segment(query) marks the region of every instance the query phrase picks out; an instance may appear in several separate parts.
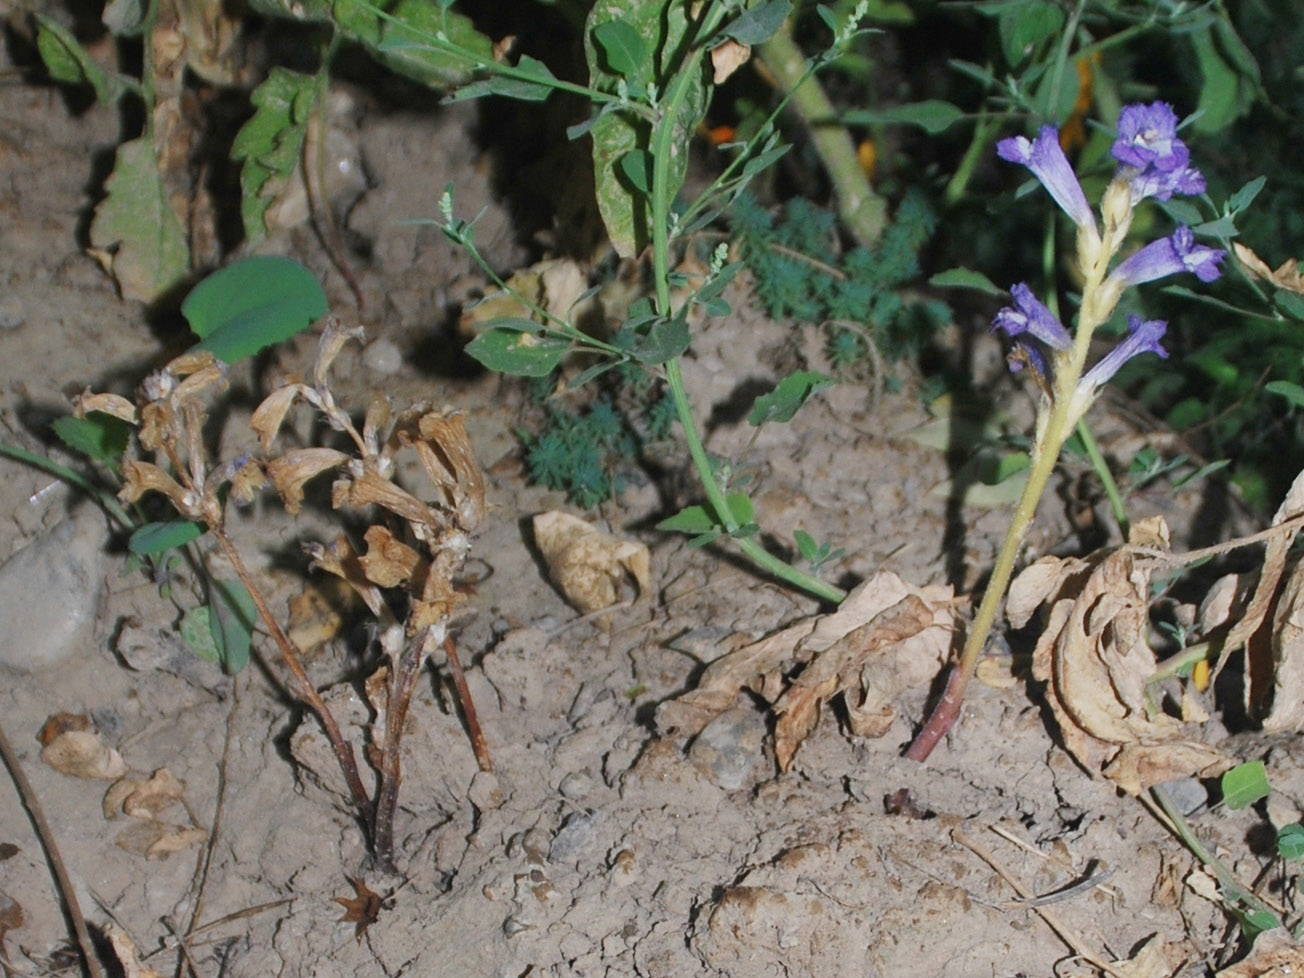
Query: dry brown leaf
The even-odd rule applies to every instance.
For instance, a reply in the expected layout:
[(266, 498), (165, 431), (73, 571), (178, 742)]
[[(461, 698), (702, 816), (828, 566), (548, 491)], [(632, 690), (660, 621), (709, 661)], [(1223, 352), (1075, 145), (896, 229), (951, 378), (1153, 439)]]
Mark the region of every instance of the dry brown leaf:
[(172, 825), (153, 819), (135, 819), (115, 838), (115, 845), (132, 854), (147, 859), (165, 859), (172, 854), (207, 841), (207, 832), (201, 828)]
[(1298, 731), (1304, 728), (1304, 561), (1296, 564), (1284, 587), (1273, 617), (1271, 640), (1272, 668), (1272, 694), (1271, 707), (1262, 720), (1263, 730), (1270, 732)]
[(348, 584), (363, 601), (373, 616), (380, 617), (382, 613), (383, 599), (378, 588), (367, 579), (350, 541), (342, 535), (329, 545), (310, 543), (305, 548), (312, 559), (311, 568), (323, 570), (336, 576)]
[(349, 461), (349, 455), (334, 449), (319, 447), (291, 450), (267, 462), (266, 472), (283, 501), (286, 511), (292, 515), (298, 514), (302, 507), (305, 483), (316, 476), (345, 464)]
[(89, 717), (83, 714), (72, 714), (64, 712), (60, 712), (50, 715), (46, 720), (37, 736), (37, 741), (43, 745), (47, 745), (61, 734), (72, 731), (85, 731), (90, 730), (91, 725)]
[(1145, 941), (1131, 958), (1112, 962), (1112, 974), (1126, 976), (1126, 978), (1171, 978), (1183, 961), (1179, 958), (1175, 964), (1169, 957), (1167, 944), (1156, 934)]
[(60, 734), (43, 747), (40, 757), (47, 765), (63, 774), (86, 779), (105, 780), (117, 780), (127, 773), (126, 765), (118, 752), (104, 743), (97, 734), (89, 731), (70, 730)]
[[(953, 627), (953, 601), (951, 589), (945, 586), (913, 587), (891, 572), (881, 571), (854, 589), (833, 613), (811, 616), (722, 656), (709, 666), (694, 690), (657, 708), (657, 729), (666, 734), (696, 735), (717, 715), (732, 707), (742, 689), (750, 689), (773, 703), (783, 698), (790, 685), (787, 677), (794, 665), (809, 663), (807, 673), (823, 653), (831, 656), (818, 669), (839, 671), (844, 653), (855, 658), (873, 638), (874, 618), (900, 605), (918, 615), (921, 604), (931, 618), (927, 626), (893, 646), (879, 646), (846, 688), (853, 731), (867, 735), (884, 734), (893, 717), (890, 705), (900, 690), (928, 683), (949, 654)], [(819, 671), (799, 676), (809, 689), (818, 684)]]
[(1218, 972), (1215, 978), (1295, 978), (1304, 972), (1304, 949), (1296, 942), (1285, 928), (1276, 928), (1259, 934), (1255, 939), (1250, 954), (1243, 960)]
[(1210, 746), (1194, 741), (1185, 740), (1152, 744), (1132, 743), (1124, 745), (1118, 753), (1104, 768), (1105, 775), (1130, 795), (1137, 796), (1157, 785), (1190, 777), (1203, 778), (1215, 777), (1235, 766), (1236, 760)]
[(140, 962), (138, 951), (128, 934), (118, 925), (110, 920), (102, 929), (120, 965), (124, 978), (161, 978), (158, 972)]
[(364, 538), (368, 545), (368, 552), (357, 559), (367, 579), (378, 586), (387, 588), (396, 587), (412, 579), (421, 569), (424, 562), (417, 552), (395, 538), (389, 530), (381, 526), (372, 526), (366, 531)]
[(1254, 251), (1238, 242), (1234, 242), (1232, 247), (1239, 261), (1252, 276), (1264, 279), (1279, 288), (1299, 294), (1304, 294), (1304, 277), (1299, 270), (1297, 258), (1290, 258), (1274, 271)]
[(1050, 596), (1060, 591), (1066, 579), (1073, 575), (1081, 573), (1087, 566), (1086, 562), (1077, 558), (1062, 558), (1046, 556), (1031, 564), (1016, 576), (1010, 586), (1006, 600), (1005, 614), (1008, 621), (1016, 629), (1024, 627), (1041, 604)]
[(429, 412), (420, 418), (417, 427), (421, 438), (414, 443), (431, 482), (442, 491), (449, 506), (456, 512), (460, 528), (467, 531), (475, 529), (483, 519), (485, 503), (485, 488), (483, 474), (476, 460), (461, 413), (450, 412)]
[[(0, 944), (1, 946), (9, 931), (19, 929), (24, 925), (25, 917), (22, 905), (2, 891), (0, 891)], [(4, 950), (0, 945), (0, 955)]]
[(627, 574), (634, 579), (640, 596), (649, 595), (651, 587), (649, 551), (645, 545), (603, 532), (580, 518), (561, 511), (551, 511), (536, 515), (533, 521), (534, 539), (548, 567), (550, 576), (569, 602), (581, 612), (588, 614), (610, 607), (617, 602), (621, 583)]
[(711, 50), (710, 54), (713, 70), (713, 82), (717, 85), (721, 84), (749, 60), (751, 52), (750, 46), (741, 44), (731, 38)]
[(264, 453), (270, 453), (274, 441), (284, 421), (285, 415), (299, 396), (307, 396), (311, 390), (306, 384), (292, 383), (273, 390), (257, 407), (250, 418), (249, 425), (259, 438), (261, 448)]
[(350, 876), (345, 877), (355, 890), (355, 897), (336, 897), (334, 901), (345, 908), (345, 913), (338, 922), (355, 923), (355, 940), (359, 942), (370, 926), (378, 921), (381, 910), (386, 908), (386, 901), (372, 890), (361, 880)]
[(290, 598), (288, 604), (287, 635), (294, 646), (309, 657), (321, 646), (334, 639), (344, 626), (344, 617), (337, 608), (352, 604), (353, 593), (341, 583), (329, 590), (337, 592), (329, 596), (319, 587), (313, 586)]
[(114, 783), (106, 793), (103, 804), (105, 816), (111, 818), (123, 814), (142, 819), (154, 819), (164, 810), (181, 801), (185, 789), (167, 768), (160, 768), (148, 779), (124, 778)]

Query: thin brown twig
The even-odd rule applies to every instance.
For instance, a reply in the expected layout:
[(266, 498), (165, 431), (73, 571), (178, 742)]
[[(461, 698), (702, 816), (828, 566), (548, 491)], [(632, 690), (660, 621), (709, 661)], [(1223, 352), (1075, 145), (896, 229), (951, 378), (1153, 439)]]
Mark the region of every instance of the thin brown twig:
[(461, 663), (451, 636), (446, 636), (444, 646), (453, 680), (460, 699), (476, 759), (480, 770), (489, 773), (493, 773), (493, 766), (489, 751), (479, 723), (478, 718)]
[(71, 924), (82, 959), (91, 978), (104, 978), (75, 892), (39, 799), (21, 767), (4, 730), (0, 726), (0, 753), (39, 837), (54, 876), (58, 891)]
[(412, 695), (423, 665), (427, 658), (430, 633), (426, 628), (400, 657), (396, 674), (389, 677), (385, 719), (385, 733), (381, 754), (379, 787), (376, 799), (373, 832), (375, 859), (386, 872), (395, 872), (393, 827), (401, 778), (401, 742)]
[[(1098, 969), (1117, 978), (1129, 978), (1124, 972), (1092, 953), (1081, 938), (1059, 918), (1058, 914), (1044, 906), (1029, 902), (1026, 907), (1036, 912), (1055, 933), (1080, 957)], [(1025, 901), (1036, 901), (1036, 895), (1009, 872), (989, 849), (959, 829), (952, 831), (952, 838), (958, 843), (966, 847), (986, 863)]]

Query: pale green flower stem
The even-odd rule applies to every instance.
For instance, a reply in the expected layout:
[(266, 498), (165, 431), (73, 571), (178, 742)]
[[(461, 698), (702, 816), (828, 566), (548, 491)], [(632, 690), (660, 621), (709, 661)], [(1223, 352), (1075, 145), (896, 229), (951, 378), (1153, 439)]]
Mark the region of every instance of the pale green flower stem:
[(1042, 495), (1057, 462), (1062, 446), (1095, 396), (1083, 396), (1078, 390), (1094, 330), (1110, 317), (1118, 296), (1110, 297), (1102, 287), (1109, 261), (1127, 231), (1126, 215), (1116, 224), (1107, 223), (1104, 241), (1087, 242), (1079, 235), (1079, 261), (1087, 278), (1073, 347), (1055, 358), (1053, 388), (1039, 416), (1027, 483), (1020, 497), (982, 599), (971, 626), (960, 657), (948, 678), (943, 695), (904, 756), (922, 763), (957, 721), (965, 692), (989, 636)]

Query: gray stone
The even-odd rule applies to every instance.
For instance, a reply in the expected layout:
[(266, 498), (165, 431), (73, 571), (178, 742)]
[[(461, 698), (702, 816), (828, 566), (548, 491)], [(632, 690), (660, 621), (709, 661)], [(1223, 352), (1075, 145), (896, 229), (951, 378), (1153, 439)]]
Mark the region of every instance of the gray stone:
[(718, 715), (698, 734), (688, 752), (688, 760), (699, 772), (719, 787), (728, 790), (735, 790), (744, 786), (753, 772), (764, 759), (762, 747), (766, 731), (765, 717), (752, 706), (744, 703)]
[(93, 506), (83, 506), (78, 512), (37, 537), (0, 566), (0, 625), (5, 631), (4, 641), (0, 642), (0, 665), (25, 673), (33, 673), (62, 665), (84, 650), (91, 633), (103, 583), (105, 520)]
[(374, 341), (367, 346), (362, 355), (363, 364), (369, 370), (388, 377), (398, 372), (402, 365), (402, 355), (396, 344), (387, 339), (382, 338)]

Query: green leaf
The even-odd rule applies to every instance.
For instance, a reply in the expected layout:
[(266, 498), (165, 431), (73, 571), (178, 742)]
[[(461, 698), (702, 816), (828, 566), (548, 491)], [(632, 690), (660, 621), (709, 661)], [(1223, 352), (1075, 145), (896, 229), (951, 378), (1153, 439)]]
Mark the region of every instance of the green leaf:
[(694, 301), (703, 304), (707, 304), (720, 296), (731, 283), (744, 266), (741, 262), (723, 266), (717, 274), (703, 285), (693, 297)]
[(742, 45), (754, 46), (768, 40), (777, 33), (792, 10), (792, 3), (788, 0), (764, 0), (760, 4), (745, 11), (734, 20), (723, 27), (717, 36), (732, 39)]
[(182, 314), (201, 341), (195, 349), (210, 351), (226, 363), (235, 363), (304, 330), (328, 311), (328, 302), (320, 284), (306, 268), (291, 259), (275, 256), (252, 256), (238, 261), (208, 276), (191, 291), (181, 307)]
[[(637, 189), (619, 163), (632, 150), (649, 150), (653, 124), (629, 108), (617, 108), (601, 113), (589, 130), (593, 145), (596, 198), (608, 235), (616, 252), (627, 259), (642, 250), (650, 239), (651, 218), (646, 193)], [(650, 79), (665, 93), (687, 54), (684, 43), (688, 32), (689, 4), (659, 0), (599, 0), (589, 12), (584, 37), (586, 58), (590, 72), (590, 86), (614, 94), (625, 77), (609, 69), (606, 54), (595, 38), (607, 23), (621, 22), (634, 30), (652, 53)], [(675, 154), (670, 162), (669, 193), (672, 199), (683, 185), (692, 135), (703, 118), (709, 91), (704, 70), (693, 78), (680, 112), (673, 121)]]
[(839, 114), (840, 123), (847, 125), (904, 124), (919, 126), (931, 135), (940, 134), (957, 121), (965, 117), (964, 111), (948, 102), (937, 100), (927, 100), (915, 103), (910, 103), (879, 110), (854, 110)]
[(1059, 5), (1043, 0), (1015, 4), (1003, 11), (998, 21), (1000, 40), (1007, 63), (1012, 67), (1017, 67), (1033, 54), (1042, 42), (1058, 36), (1064, 25), (1065, 13)]
[(1265, 391), (1282, 396), (1293, 406), (1297, 408), (1304, 408), (1304, 388), (1293, 382), (1280, 380), (1268, 382), (1264, 386)]
[(257, 611), (252, 598), (240, 580), (212, 580), (210, 588), (210, 623), (219, 661), (225, 671), (232, 675), (241, 671), (248, 663), (251, 645), (252, 631), (257, 618)]
[(279, 197), (299, 163), (308, 125), (316, 99), (320, 77), (291, 71), (275, 66), (269, 75), (250, 95), (255, 112), (238, 132), (232, 145), (231, 156), (234, 161), (243, 161), (241, 172), (241, 211), (245, 234), (250, 243), (261, 241), (267, 233), (266, 213), (271, 204)]
[(754, 523), (754, 506), (751, 500), (745, 493), (739, 492), (726, 493), (726, 503), (734, 520), (742, 527), (746, 527)]
[(1286, 289), (1279, 289), (1274, 294), (1274, 303), (1284, 314), (1298, 321), (1304, 321), (1304, 296)]
[(680, 532), (694, 534), (702, 534), (717, 530), (719, 525), (714, 515), (701, 505), (694, 505), (685, 508), (675, 515), (661, 521), (655, 526), (658, 530), (668, 532)]
[(138, 527), (131, 535), (128, 542), (128, 551), (140, 555), (152, 555), (166, 552), (183, 546), (202, 535), (205, 529), (198, 523), (183, 520), (162, 522), (151, 522)]
[(940, 288), (960, 288), (974, 290), (998, 298), (1008, 297), (1008, 291), (997, 286), (986, 276), (980, 272), (962, 267), (958, 267), (935, 274), (929, 280), (930, 285)]
[(106, 464), (116, 469), (128, 444), (131, 425), (114, 416), (98, 412), (93, 412), (82, 418), (68, 416), (56, 419), (51, 426), (55, 434), (68, 447), (94, 461)]
[(193, 653), (203, 660), (219, 664), (221, 660), (212, 622), (212, 613), (209, 606), (201, 606), (188, 609), (181, 619), (178, 630), (182, 638)]
[(618, 164), (620, 170), (634, 188), (644, 194), (650, 194), (652, 189), (653, 173), (653, 162), (651, 154), (645, 150), (635, 149), (626, 153), (619, 159)]
[[(372, 50), (385, 65), (399, 74), (436, 89), (452, 88), (469, 82), (480, 63), (492, 61), (493, 44), (490, 38), (477, 31), (469, 18), (449, 10), (442, 10), (427, 0), (403, 0), (394, 7), (386, 20), (376, 17), (370, 4), (343, 4), (337, 1), (334, 5), (335, 23), (341, 27), (341, 8), (348, 6), (371, 16), (369, 20), (361, 16), (348, 19), (346, 32)], [(468, 53), (458, 53), (457, 47)]]
[(98, 103), (110, 107), (124, 94), (137, 87), (125, 78), (102, 68), (85, 50), (67, 28), (39, 12), (36, 16), (37, 26), (37, 49), (52, 79), (67, 84), (88, 84), (94, 89)]
[[(478, 335), (466, 348), (466, 353), (491, 370), (515, 376), (544, 377), (554, 370), (571, 347), (570, 342), (559, 338), (532, 335), (518, 328), (493, 327)], [(540, 328), (534, 323), (534, 331)]]
[(1264, 761), (1255, 761), (1241, 764), (1224, 773), (1221, 778), (1221, 788), (1224, 801), (1228, 808), (1238, 810), (1264, 798), (1270, 793)]
[(1233, 194), (1227, 202), (1227, 207), (1233, 214), (1248, 208), (1266, 184), (1266, 176), (1261, 175), (1249, 181)]
[(1297, 860), (1304, 856), (1304, 826), (1297, 823), (1285, 826), (1278, 831), (1276, 844), (1278, 853), (1284, 860)]
[(1202, 81), (1197, 108), (1199, 116), (1191, 126), (1197, 131), (1205, 134), (1218, 132), (1226, 128), (1247, 108), (1252, 97), (1252, 92), (1242, 92), (1240, 75), (1223, 57), (1217, 47), (1210, 28), (1188, 34), (1195, 55)]
[(804, 531), (800, 530), (795, 530), (793, 535), (800, 554), (806, 561), (814, 561), (819, 551), (818, 546), (812, 537)]
[(691, 342), (690, 332), (685, 316), (678, 315), (669, 319), (659, 318), (651, 324), (647, 332), (630, 352), (631, 356), (641, 362), (650, 365), (661, 364), (679, 356), (687, 350)]
[(121, 144), (117, 150), (113, 172), (105, 183), (106, 197), (98, 206), (89, 234), (92, 246), (109, 257), (110, 269), (124, 298), (151, 303), (183, 280), (190, 266), (186, 234), (170, 205), (159, 175), (157, 160), (151, 140), (143, 137)]
[(649, 52), (642, 36), (632, 25), (623, 20), (616, 19), (601, 23), (593, 29), (593, 39), (601, 48), (606, 61), (605, 69), (630, 81), (642, 76), (646, 77), (649, 73)]
[(785, 423), (791, 420), (803, 404), (817, 392), (833, 385), (834, 381), (821, 373), (810, 371), (799, 371), (783, 379), (771, 393), (759, 396), (755, 399), (747, 420), (754, 428), (773, 421)]
[(503, 76), (498, 74), (462, 87), (454, 91), (445, 101), (449, 103), (493, 95), (524, 101), (544, 101), (551, 95), (558, 80), (545, 64), (527, 55), (522, 55), (516, 69), (527, 74), (538, 81)]

